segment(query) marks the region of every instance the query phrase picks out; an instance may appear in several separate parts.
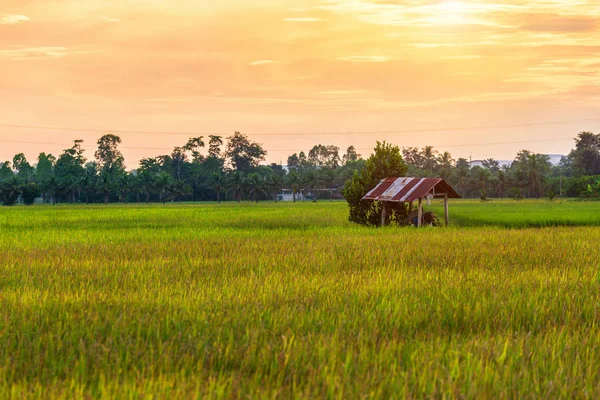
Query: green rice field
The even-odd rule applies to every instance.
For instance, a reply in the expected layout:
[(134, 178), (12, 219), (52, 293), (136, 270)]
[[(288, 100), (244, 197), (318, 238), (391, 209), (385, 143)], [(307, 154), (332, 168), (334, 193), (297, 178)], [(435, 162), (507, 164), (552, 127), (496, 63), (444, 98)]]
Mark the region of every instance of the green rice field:
[[(0, 207), (0, 398), (113, 398), (117, 399), (274, 398), (382, 399), (393, 398), (600, 398), (600, 202), (495, 200), (490, 202), (450, 201), (451, 228), (363, 228), (347, 222), (347, 205), (342, 202), (301, 203), (124, 205)], [(429, 207), (443, 214), (439, 201)]]

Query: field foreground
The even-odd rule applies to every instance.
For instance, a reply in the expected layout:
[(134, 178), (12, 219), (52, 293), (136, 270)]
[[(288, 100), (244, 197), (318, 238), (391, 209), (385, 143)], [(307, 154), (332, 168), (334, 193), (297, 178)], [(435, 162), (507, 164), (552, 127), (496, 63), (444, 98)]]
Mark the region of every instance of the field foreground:
[(313, 398), (476, 397), (481, 398), (600, 397), (600, 244), (600, 203), (512, 201), (484, 203), (464, 201), (451, 203), (452, 228), (404, 228), (368, 229), (349, 224), (345, 203), (185, 205), (0, 208), (0, 397), (52, 398), (197, 398)]

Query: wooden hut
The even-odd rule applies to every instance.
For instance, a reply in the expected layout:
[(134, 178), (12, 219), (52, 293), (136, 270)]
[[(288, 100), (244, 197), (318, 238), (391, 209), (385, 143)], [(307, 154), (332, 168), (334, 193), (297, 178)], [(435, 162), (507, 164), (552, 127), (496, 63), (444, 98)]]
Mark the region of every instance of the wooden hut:
[(423, 222), (423, 200), (438, 198), (439, 199), (444, 198), (445, 221), (445, 225), (448, 226), (449, 220), (448, 198), (462, 198), (446, 181), (440, 178), (389, 177), (381, 180), (379, 184), (363, 197), (363, 200), (369, 200), (378, 201), (383, 203), (382, 221), (382, 226), (384, 225), (387, 217), (387, 204), (391, 202), (396, 203), (401, 202), (410, 204), (410, 209), (412, 209), (414, 201), (418, 201), (418, 219), (417, 226), (420, 227)]

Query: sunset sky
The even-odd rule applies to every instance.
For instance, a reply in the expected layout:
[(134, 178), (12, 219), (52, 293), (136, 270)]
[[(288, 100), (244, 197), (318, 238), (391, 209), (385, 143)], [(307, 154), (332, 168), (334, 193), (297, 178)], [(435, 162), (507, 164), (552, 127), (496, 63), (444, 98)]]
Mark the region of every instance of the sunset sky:
[[(573, 145), (572, 138), (581, 130), (600, 132), (600, 1), (596, 0), (463, 0), (253, 0), (2, 0), (0, 6), (0, 124), (129, 131), (181, 132), (229, 135), (238, 129), (266, 147), (271, 162), (285, 162), (290, 153), (308, 149), (315, 144), (355, 145), (365, 156), (377, 140), (388, 140), (400, 146), (433, 145), (458, 157), (511, 159), (521, 147), (544, 153), (566, 154)], [(23, 150), (32, 162), (41, 150), (58, 154), (74, 139), (84, 139), (90, 159), (100, 133), (35, 129), (0, 126), (0, 162)], [(140, 157), (164, 154), (175, 146), (184, 144), (189, 135), (169, 135), (120, 133), (128, 166), (135, 167)], [(558, 124), (536, 124), (554, 121), (572, 121)]]

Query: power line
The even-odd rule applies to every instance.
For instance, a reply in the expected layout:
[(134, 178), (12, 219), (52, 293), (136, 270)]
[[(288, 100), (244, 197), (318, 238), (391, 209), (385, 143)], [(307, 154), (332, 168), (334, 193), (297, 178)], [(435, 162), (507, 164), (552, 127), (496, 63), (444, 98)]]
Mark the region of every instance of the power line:
[[(13, 143), (24, 144), (45, 145), (68, 146), (67, 144), (54, 142), (41, 142), (33, 141), (11, 140), (6, 140), (0, 139), (0, 143)], [(170, 150), (171, 148), (144, 147), (130, 146), (120, 146), (121, 149), (129, 149), (152, 150), (158, 150), (156, 151)]]
[[(466, 144), (453, 144), (439, 145), (433, 146), (439, 149), (462, 147), (487, 146), (497, 145), (518, 144), (567, 141), (575, 140), (572, 138), (545, 138), (543, 139), (515, 141), (493, 142), (472, 143)], [(47, 145), (66, 146), (66, 144), (53, 142), (40, 142), (32, 141), (10, 140), (6, 140), (0, 139), (0, 143), (20, 143), (24, 144)], [(163, 147), (149, 147), (127, 146), (120, 146), (121, 149), (149, 150), (164, 151), (169, 151), (173, 148)], [(298, 149), (271, 149), (266, 152), (284, 152), (295, 153), (299, 152)], [(362, 149), (354, 149), (357, 151), (365, 152), (374, 150), (371, 148), (368, 149), (364, 148)]]
[[(390, 130), (368, 131), (346, 131), (312, 132), (291, 132), (269, 133), (252, 133), (251, 136), (300, 136), (323, 135), (347, 135), (370, 134), (425, 133), (485, 130), (525, 127), (558, 125), (587, 122), (599, 122), (600, 118), (590, 118), (586, 119), (544, 121), (510, 124), (488, 125), (454, 127), (421, 129), (406, 129)], [(210, 135), (215, 133), (156, 131), (118, 130), (110, 129), (98, 129), (63, 127), (57, 127), (30, 125), (0, 124), (0, 127), (10, 128), (48, 130), (59, 131), (84, 132), (132, 134), (175, 135), (202, 136)]]
[(25, 129), (32, 129), (56, 131), (84, 132), (107, 133), (136, 134), (146, 134), (169, 135), (178, 135), (201, 136), (210, 135), (214, 133), (183, 132), (168, 132), (146, 131), (115, 130), (113, 129), (100, 129), (78, 128), (71, 128), (43, 126), (28, 125), (0, 124), (0, 127), (14, 128)]

